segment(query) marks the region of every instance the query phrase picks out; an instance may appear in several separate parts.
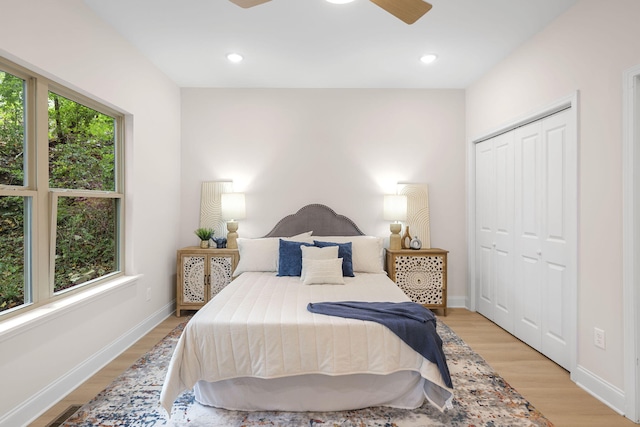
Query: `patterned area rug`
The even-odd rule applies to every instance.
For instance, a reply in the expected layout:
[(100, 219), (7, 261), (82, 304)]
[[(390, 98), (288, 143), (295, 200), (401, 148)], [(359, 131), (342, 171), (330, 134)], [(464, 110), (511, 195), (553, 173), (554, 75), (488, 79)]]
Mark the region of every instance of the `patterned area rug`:
[(124, 427), (195, 426), (341, 426), (348, 427), (377, 426), (422, 427), (426, 426), (487, 427), (552, 426), (551, 422), (499, 376), (491, 367), (447, 326), (438, 321), (438, 332), (442, 338), (456, 396), (451, 409), (443, 413), (426, 402), (416, 410), (403, 410), (384, 407), (377, 407), (351, 411), (316, 413), (276, 412), (249, 412), (231, 411), (203, 406), (196, 402), (191, 391), (184, 392), (174, 404), (170, 421), (159, 404), (159, 398), (166, 371), (174, 348), (185, 324), (180, 325), (91, 401), (82, 407), (61, 425), (66, 426), (120, 426)]

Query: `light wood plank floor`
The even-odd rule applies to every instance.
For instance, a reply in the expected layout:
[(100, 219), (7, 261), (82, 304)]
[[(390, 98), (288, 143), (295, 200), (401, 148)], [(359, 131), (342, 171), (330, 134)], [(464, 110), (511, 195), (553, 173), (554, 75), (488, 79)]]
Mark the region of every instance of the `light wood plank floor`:
[[(477, 352), (511, 385), (517, 390), (558, 427), (578, 426), (583, 427), (628, 427), (637, 426), (626, 418), (619, 415), (574, 384), (566, 371), (480, 315), (464, 309), (449, 309), (446, 317), (439, 317)], [(111, 363), (55, 405), (30, 425), (32, 427), (45, 427), (71, 406), (84, 404), (102, 390), (114, 379), (167, 334), (184, 319), (171, 316)]]
[(638, 425), (618, 414), (583, 390), (570, 380), (568, 372), (533, 349), (480, 315), (465, 309), (448, 309), (448, 316), (439, 318), (446, 324), (472, 348), (486, 360), (501, 376), (558, 427), (629, 427)]

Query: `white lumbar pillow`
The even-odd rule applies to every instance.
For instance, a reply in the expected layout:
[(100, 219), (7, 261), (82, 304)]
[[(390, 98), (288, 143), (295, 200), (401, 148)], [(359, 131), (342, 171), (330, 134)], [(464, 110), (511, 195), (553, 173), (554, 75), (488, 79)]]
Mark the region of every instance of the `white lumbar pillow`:
[(323, 247), (307, 246), (301, 246), (302, 254), (302, 265), (301, 280), (304, 280), (306, 275), (305, 260), (314, 259), (337, 259), (339, 250), (338, 246)]
[(334, 259), (303, 259), (303, 267), (306, 271), (306, 275), (302, 283), (306, 285), (319, 284), (345, 284), (342, 272), (342, 258), (336, 258)]

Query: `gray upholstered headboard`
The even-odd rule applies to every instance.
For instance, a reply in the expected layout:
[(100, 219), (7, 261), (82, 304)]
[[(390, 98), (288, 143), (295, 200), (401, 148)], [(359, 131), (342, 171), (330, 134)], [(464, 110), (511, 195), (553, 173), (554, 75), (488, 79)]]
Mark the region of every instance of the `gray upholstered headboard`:
[(338, 214), (330, 208), (321, 204), (310, 204), (303, 207), (294, 214), (289, 215), (280, 220), (270, 232), (265, 235), (265, 237), (288, 237), (309, 231), (313, 231), (313, 236), (348, 236), (365, 235), (352, 220), (342, 215)]

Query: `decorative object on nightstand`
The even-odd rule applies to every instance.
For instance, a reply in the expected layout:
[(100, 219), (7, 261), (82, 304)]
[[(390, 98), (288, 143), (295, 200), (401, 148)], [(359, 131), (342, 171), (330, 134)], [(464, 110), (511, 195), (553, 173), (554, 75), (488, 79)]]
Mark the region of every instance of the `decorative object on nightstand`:
[(429, 249), (416, 249), (386, 250), (386, 269), (389, 276), (403, 291), (412, 301), (419, 303), (430, 309), (442, 309), (446, 317), (447, 311), (447, 250), (433, 248)]
[(409, 226), (408, 223), (405, 227), (405, 232), (402, 237), (401, 242), (401, 249), (410, 249), (411, 237), (409, 230)]
[[(430, 220), (429, 205), (428, 184), (412, 183), (399, 183), (397, 186), (397, 194), (407, 195), (407, 218), (404, 224), (410, 227), (412, 232), (420, 237), (422, 244), (422, 248), (431, 248), (430, 237)], [(404, 248), (410, 248), (410, 237), (405, 243)]]
[(411, 238), (410, 244), (410, 248), (414, 250), (416, 250), (421, 249), (422, 245), (422, 243), (418, 236), (414, 236), (412, 240)]
[(212, 238), (212, 239), (216, 244), (216, 248), (226, 248), (227, 240), (225, 237), (220, 237), (216, 238)]
[(199, 228), (194, 231), (194, 232), (200, 239), (200, 248), (209, 248), (210, 244), (209, 242), (212, 238), (214, 234), (214, 229), (210, 228)]
[(227, 248), (232, 249), (237, 249), (238, 225), (237, 219), (244, 219), (246, 214), (245, 203), (245, 197), (244, 193), (224, 193), (221, 197), (221, 202), (222, 218), (228, 221), (227, 226), (228, 233), (227, 236)]
[(221, 194), (233, 192), (233, 181), (206, 181), (201, 184), (200, 218), (199, 227), (206, 227), (215, 229), (215, 235), (225, 237), (227, 233), (227, 226), (221, 215)]
[(400, 195), (384, 195), (384, 204), (383, 217), (385, 220), (394, 221), (390, 226), (391, 233), (390, 238), (389, 248), (396, 250), (401, 248), (400, 233), (402, 225), (399, 221), (403, 221), (406, 219), (407, 205), (407, 200), (406, 196)]
[(238, 249), (205, 249), (197, 247), (188, 247), (178, 250), (177, 255), (176, 309), (176, 316), (180, 317), (182, 310), (196, 310), (202, 307), (231, 281), (233, 272), (237, 265), (239, 258)]

